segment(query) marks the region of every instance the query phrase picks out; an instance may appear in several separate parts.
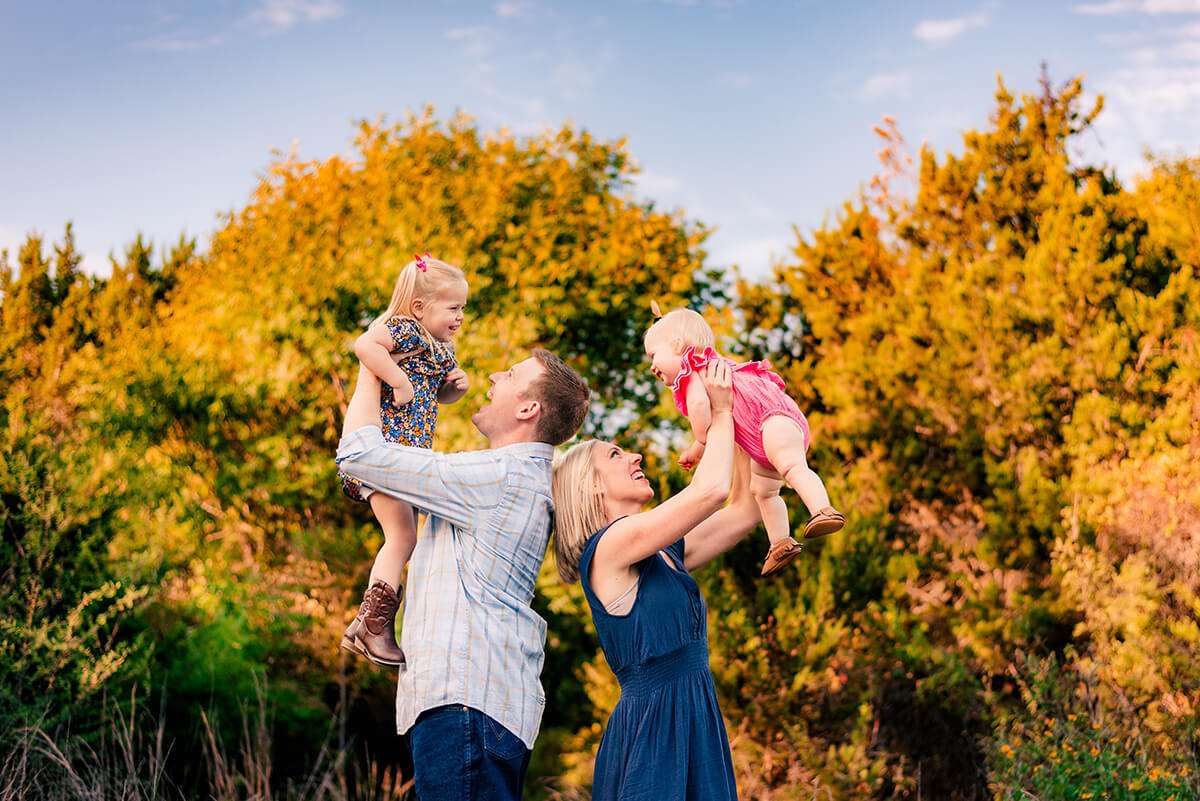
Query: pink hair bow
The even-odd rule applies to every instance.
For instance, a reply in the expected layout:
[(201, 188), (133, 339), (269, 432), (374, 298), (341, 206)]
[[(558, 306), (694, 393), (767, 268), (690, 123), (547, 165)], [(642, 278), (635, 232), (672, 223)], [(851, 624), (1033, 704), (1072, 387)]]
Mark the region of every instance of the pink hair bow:
[[(414, 260), (417, 267), (423, 272), (427, 272), (427, 265), (423, 258), (419, 255), (415, 255)], [(430, 254), (426, 251), (423, 255), (427, 258), (432, 258)]]

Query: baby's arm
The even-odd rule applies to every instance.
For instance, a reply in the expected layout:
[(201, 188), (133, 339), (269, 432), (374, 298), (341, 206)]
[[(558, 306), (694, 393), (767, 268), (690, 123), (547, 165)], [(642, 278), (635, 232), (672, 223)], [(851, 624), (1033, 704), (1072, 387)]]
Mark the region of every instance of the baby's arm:
[(354, 350), (363, 365), (382, 380), (392, 387), (395, 405), (402, 405), (412, 400), (415, 395), (414, 389), (407, 373), (396, 362), (396, 356), (389, 350), (393, 343), (392, 336), (387, 326), (381, 324), (370, 328), (356, 340)]
[(451, 404), (461, 400), (465, 395), (469, 387), (469, 379), (466, 373), (459, 366), (449, 371), (437, 391), (437, 398), (440, 403)]
[(679, 462), (685, 469), (692, 469), (700, 460), (703, 455), (712, 418), (711, 407), (707, 393), (701, 383), (694, 380), (689, 380), (686, 390), (686, 398), (689, 422), (691, 426), (695, 441), (680, 455)]

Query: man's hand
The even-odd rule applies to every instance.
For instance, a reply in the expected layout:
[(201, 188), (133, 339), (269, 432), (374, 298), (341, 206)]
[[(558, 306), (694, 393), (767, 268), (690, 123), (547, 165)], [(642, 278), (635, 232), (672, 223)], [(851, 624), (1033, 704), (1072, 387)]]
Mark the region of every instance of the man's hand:
[(469, 378), (465, 371), (457, 367), (447, 373), (447, 374), (437, 391), (438, 402), (446, 404), (456, 403), (464, 397), (469, 387)]

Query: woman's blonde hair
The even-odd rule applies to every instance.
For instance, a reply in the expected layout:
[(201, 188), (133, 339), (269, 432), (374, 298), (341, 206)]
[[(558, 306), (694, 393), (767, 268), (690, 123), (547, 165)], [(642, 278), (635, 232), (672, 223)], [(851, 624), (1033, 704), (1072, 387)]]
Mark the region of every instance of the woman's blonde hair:
[(584, 545), (589, 537), (605, 526), (608, 522), (603, 500), (603, 490), (595, 469), (594, 452), (601, 443), (596, 440), (588, 440), (576, 444), (557, 460), (553, 468), (552, 491), (555, 508), (554, 550), (557, 570), (562, 581), (570, 585), (579, 580), (579, 562)]
[(651, 332), (659, 332), (676, 351), (681, 352), (689, 346), (694, 346), (699, 352), (710, 347), (715, 348), (715, 337), (711, 328), (702, 315), (688, 308), (681, 308), (670, 311), (650, 326), (645, 333), (644, 338), (650, 336)]
[(389, 305), (386, 311), (374, 320), (369, 327), (373, 327), (395, 317), (402, 317), (415, 320), (413, 305), (416, 300), (426, 301), (450, 284), (467, 281), (463, 271), (456, 266), (427, 255), (418, 257), (407, 263), (400, 270)]

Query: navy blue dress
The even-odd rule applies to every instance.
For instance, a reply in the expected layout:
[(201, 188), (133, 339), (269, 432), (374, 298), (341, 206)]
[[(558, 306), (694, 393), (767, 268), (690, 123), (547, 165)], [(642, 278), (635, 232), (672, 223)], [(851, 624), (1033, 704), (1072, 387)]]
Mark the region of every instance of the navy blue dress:
[(730, 748), (708, 663), (706, 605), (697, 583), (683, 567), (684, 545), (683, 538), (662, 551), (672, 560), (673, 568), (658, 553), (642, 561), (637, 594), (631, 612), (623, 616), (608, 614), (590, 587), (590, 568), (595, 549), (607, 527), (591, 537), (584, 546), (579, 565), (582, 584), (605, 657), (621, 685), (621, 696), (605, 728), (596, 758), (592, 801), (724, 801), (737, 798)]

